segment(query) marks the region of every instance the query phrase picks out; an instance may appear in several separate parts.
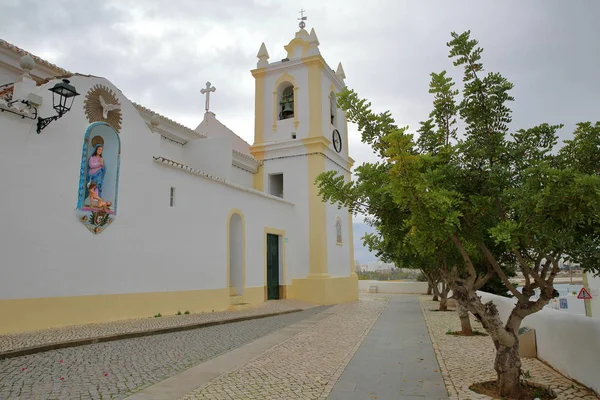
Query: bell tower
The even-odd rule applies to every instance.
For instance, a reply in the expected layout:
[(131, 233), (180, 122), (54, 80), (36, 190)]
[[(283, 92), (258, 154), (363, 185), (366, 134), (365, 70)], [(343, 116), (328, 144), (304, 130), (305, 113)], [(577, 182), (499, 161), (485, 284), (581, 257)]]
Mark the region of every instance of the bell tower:
[(284, 48), (286, 57), (270, 63), (266, 45), (262, 43), (257, 55), (257, 68), (251, 71), (255, 79), (255, 128), (254, 143), (250, 150), (253, 156), (263, 162), (254, 178), (254, 189), (281, 197), (294, 203), (294, 211), (299, 237), (294, 238), (294, 246), (296, 266), (292, 272), (291, 293), (294, 298), (325, 304), (333, 304), (357, 299), (358, 285), (354, 267), (354, 259), (352, 239), (352, 216), (347, 209), (323, 203), (314, 184), (315, 179), (320, 173), (334, 169), (350, 181), (350, 170), (354, 162), (348, 155), (348, 131), (344, 111), (337, 109), (336, 94), (343, 90), (345, 75), (340, 62), (335, 72), (326, 62), (319, 51), (319, 41), (314, 30), (305, 31), (304, 15), (293, 39)]

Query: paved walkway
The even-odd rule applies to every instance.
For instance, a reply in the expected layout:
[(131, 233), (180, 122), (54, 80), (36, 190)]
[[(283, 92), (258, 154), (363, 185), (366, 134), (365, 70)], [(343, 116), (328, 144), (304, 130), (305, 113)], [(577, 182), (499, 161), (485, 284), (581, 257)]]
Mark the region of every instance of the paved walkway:
[(19, 333), (0, 335), (0, 353), (29, 347), (46, 345), (96, 337), (102, 337), (127, 333), (141, 332), (165, 328), (179, 327), (187, 325), (244, 317), (248, 317), (288, 311), (300, 309), (305, 310), (316, 305), (289, 299), (285, 300), (270, 301), (246, 310), (238, 311), (227, 311), (203, 313), (184, 315), (166, 315), (159, 318), (142, 318), (100, 323), (96, 323), (55, 328)]
[(387, 299), (367, 296), (361, 296), (360, 301), (334, 306), (326, 311), (331, 315), (262, 354), (249, 362), (245, 362), (228, 372), (206, 383), (184, 396), (181, 400), (206, 399), (233, 400), (242, 399), (288, 400), (293, 399), (318, 399), (325, 400), (345, 367), (387, 303)]
[[(493, 362), (495, 355), (495, 348), (491, 339), (486, 336), (476, 336), (466, 337), (447, 335), (446, 332), (460, 330), (460, 322), (456, 312), (436, 312), (440, 303), (431, 301), (431, 296), (420, 296), (423, 311), (446, 384), (452, 400), (486, 400), (491, 398), (487, 396), (478, 394), (469, 390), (469, 386), (477, 382), (496, 380), (497, 376), (493, 368)], [(540, 383), (551, 387), (557, 394), (557, 399), (580, 400), (595, 400), (599, 398), (586, 388), (560, 374), (537, 359), (522, 359), (522, 369), (530, 373), (532, 382)], [(473, 329), (485, 332), (480, 323), (471, 316)]]
[(300, 312), (197, 329), (67, 348), (0, 360), (0, 399), (69, 399), (122, 399), (135, 392), (187, 370), (192, 367), (310, 317), (329, 307), (315, 307)]
[(335, 385), (328, 399), (335, 400), (374, 399), (419, 400), (448, 399), (445, 386), (422, 313), (418, 298), (414, 296), (392, 296), (386, 308), (378, 319)]

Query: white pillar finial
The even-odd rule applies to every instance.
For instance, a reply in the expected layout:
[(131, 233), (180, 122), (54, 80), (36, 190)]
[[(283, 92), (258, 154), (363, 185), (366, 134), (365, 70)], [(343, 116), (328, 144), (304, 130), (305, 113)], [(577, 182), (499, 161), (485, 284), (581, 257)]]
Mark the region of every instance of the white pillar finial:
[(256, 67), (260, 68), (268, 66), (269, 62), (268, 63), (269, 55), (265, 46), (264, 42), (263, 42), (260, 47), (258, 54), (257, 52), (257, 57), (259, 60)]
[(211, 83), (209, 82), (206, 83), (206, 88), (201, 89), (201, 93), (204, 94), (206, 94), (205, 107), (205, 111), (208, 112), (209, 110), (209, 106), (210, 92), (215, 92), (216, 90), (216, 88), (215, 87), (211, 87)]

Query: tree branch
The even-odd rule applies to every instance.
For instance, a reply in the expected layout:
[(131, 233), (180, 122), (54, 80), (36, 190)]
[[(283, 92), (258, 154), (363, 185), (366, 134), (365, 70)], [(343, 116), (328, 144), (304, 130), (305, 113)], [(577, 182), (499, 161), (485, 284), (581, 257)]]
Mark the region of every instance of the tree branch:
[(482, 277), (478, 277), (474, 285), (474, 290), (478, 290), (482, 287), (492, 278), (495, 273), (494, 269), (493, 268), (489, 262), (487, 262), (487, 267), (488, 267), (486, 275)]
[(521, 293), (515, 288), (506, 275), (489, 250), (484, 243), (480, 243), (479, 246), (483, 253), (485, 257), (491, 264), (502, 280), (505, 285), (518, 300), (522, 302), (527, 302), (528, 298)]
[(475, 280), (477, 277), (477, 273), (473, 264), (469, 256), (464, 247), (457, 234), (454, 234), (452, 237), (453, 242), (461, 254), (469, 272), (469, 276), (466, 282), (469, 286), (469, 287), (473, 287)]
[(538, 274), (533, 272), (529, 267), (526, 260), (523, 257), (521, 253), (517, 248), (513, 247), (512, 249), (513, 253), (516, 257), (525, 275), (526, 282), (526, 286), (531, 286), (530, 277), (530, 274), (539, 285), (543, 285), (544, 281), (540, 278)]

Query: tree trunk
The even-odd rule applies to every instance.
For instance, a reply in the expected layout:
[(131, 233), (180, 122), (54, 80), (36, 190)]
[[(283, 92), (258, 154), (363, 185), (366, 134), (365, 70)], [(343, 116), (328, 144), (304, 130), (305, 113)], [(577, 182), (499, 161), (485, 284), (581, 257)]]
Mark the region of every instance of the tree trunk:
[(435, 281), (430, 281), (429, 284), (433, 292), (433, 296), (432, 301), (439, 301), (439, 289), (438, 285), (439, 283)]
[(448, 285), (444, 282), (442, 282), (442, 289), (439, 293), (440, 300), (439, 311), (446, 311), (448, 310), (447, 305), (447, 296), (450, 290), (450, 286)]
[[(499, 396), (511, 398), (520, 392), (520, 382), (521, 362), (519, 354), (519, 347), (518, 332), (523, 318), (532, 312), (524, 313), (529, 310), (530, 304), (516, 304), (505, 325), (501, 319), (496, 305), (491, 301), (483, 303), (473, 287), (467, 287), (453, 284), (453, 297), (478, 319), (492, 339), (496, 349), (494, 368), (497, 374)], [(537, 307), (543, 307), (542, 303)]]
[(461, 331), (463, 335), (472, 335), (473, 333), (469, 316), (468, 310), (462, 306), (458, 301), (457, 303), (457, 309), (459, 316), (461, 324)]
[(447, 298), (443, 297), (442, 296), (440, 300), (439, 311), (447, 311)]
[(497, 373), (498, 381), (499, 395), (505, 397), (515, 397), (520, 391), (520, 379), (521, 363), (519, 353), (519, 344), (518, 337), (515, 336), (514, 343), (512, 347), (497, 344), (497, 351), (494, 366)]
[(432, 295), (432, 286), (430, 282), (428, 282), (428, 286), (427, 293), (425, 294), (429, 295)]

